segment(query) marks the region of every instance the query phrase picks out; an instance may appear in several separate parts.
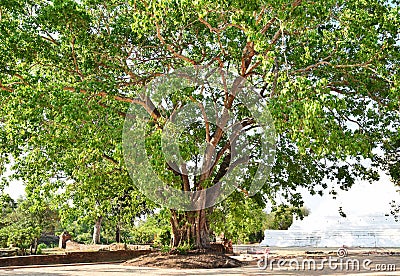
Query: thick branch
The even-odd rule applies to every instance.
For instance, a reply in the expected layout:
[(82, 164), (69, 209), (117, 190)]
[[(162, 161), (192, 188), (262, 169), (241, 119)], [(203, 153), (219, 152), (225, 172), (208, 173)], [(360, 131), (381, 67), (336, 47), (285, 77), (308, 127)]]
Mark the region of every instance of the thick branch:
[(183, 190), (186, 191), (190, 191), (190, 186), (186, 164), (184, 161), (181, 165), (181, 177), (183, 186)]
[(243, 76), (243, 78), (246, 74), (246, 72), (250, 65), (253, 57), (255, 54), (254, 46), (254, 42), (247, 42), (245, 48), (243, 49), (243, 53), (241, 61), (241, 76)]
[(227, 173), (230, 166), (231, 157), (231, 153), (229, 151), (227, 155), (226, 154), (222, 162), (216, 175), (213, 180), (213, 184), (215, 184), (219, 182), (226, 174)]

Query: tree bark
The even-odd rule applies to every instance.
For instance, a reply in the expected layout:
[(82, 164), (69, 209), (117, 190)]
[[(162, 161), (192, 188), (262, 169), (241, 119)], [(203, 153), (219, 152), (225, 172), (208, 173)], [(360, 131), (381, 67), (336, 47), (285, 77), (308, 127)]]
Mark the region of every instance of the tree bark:
[(32, 254), (36, 255), (37, 254), (38, 242), (38, 238), (35, 237), (32, 241), (30, 247), (30, 252), (31, 256)]
[(115, 236), (116, 240), (116, 243), (121, 243), (121, 237), (120, 228), (118, 224), (116, 227), (116, 238)]
[(208, 210), (206, 209), (196, 211), (188, 211), (178, 214), (175, 210), (171, 210), (172, 242), (173, 247), (177, 247), (186, 243), (192, 244), (197, 249), (201, 249), (210, 248), (209, 229), (209, 223), (207, 219)]
[(100, 233), (101, 229), (102, 217), (100, 217), (102, 216), (98, 217), (96, 221), (94, 226), (93, 237), (93, 243), (95, 244), (99, 244), (100, 242)]

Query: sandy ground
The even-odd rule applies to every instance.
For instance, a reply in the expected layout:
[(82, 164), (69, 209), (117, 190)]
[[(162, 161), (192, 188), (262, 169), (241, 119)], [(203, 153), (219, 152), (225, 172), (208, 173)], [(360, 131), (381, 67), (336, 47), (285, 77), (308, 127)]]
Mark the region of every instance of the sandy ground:
[[(45, 267), (10, 269), (0, 269), (0, 275), (28, 275), (37, 276), (41, 275), (46, 276), (87, 276), (91, 275), (102, 276), (109, 276), (116, 275), (120, 276), (129, 275), (360, 275), (399, 275), (399, 271), (357, 271), (352, 270), (344, 271), (328, 269), (326, 266), (323, 270), (313, 271), (315, 270), (295, 270), (287, 267), (262, 270), (255, 265), (251, 265), (239, 268), (219, 269), (165, 269), (157, 268), (135, 267), (129, 267), (118, 264), (103, 264), (89, 265), (81, 264), (83, 265)], [(400, 268), (399, 257), (394, 260), (389, 258), (384, 261), (392, 263), (397, 262), (397, 266)]]
[[(271, 248), (266, 269), (262, 269), (257, 266), (257, 258), (263, 258), (263, 255), (247, 254), (243, 254), (237, 257), (246, 261), (252, 260), (251, 264), (238, 268), (214, 269), (173, 269), (127, 266), (118, 263), (106, 264), (84, 264), (66, 265), (34, 267), (6, 268), (0, 269), (0, 275), (67, 276), (80, 276), (97, 275), (101, 276), (122, 275), (225, 275), (400, 275), (400, 249), (364, 249), (348, 248), (349, 255), (345, 258), (339, 258), (333, 253), (338, 249), (332, 248), (284, 248), (286, 249)], [(306, 250), (315, 254), (305, 254)], [(242, 248), (247, 251), (246, 247)]]

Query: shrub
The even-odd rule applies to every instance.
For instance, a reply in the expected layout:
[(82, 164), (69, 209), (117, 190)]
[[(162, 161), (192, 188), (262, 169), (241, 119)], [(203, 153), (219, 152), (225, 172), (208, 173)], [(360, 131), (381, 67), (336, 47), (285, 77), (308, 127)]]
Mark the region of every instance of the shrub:
[(9, 231), (8, 227), (5, 227), (0, 229), (0, 247), (4, 248), (8, 246), (9, 232)]
[(154, 228), (153, 230), (147, 229), (143, 229), (143, 227), (135, 227), (131, 232), (130, 236), (128, 239), (130, 243), (137, 244), (147, 244), (152, 243), (156, 234), (156, 230)]
[(75, 241), (79, 243), (89, 244), (92, 243), (92, 237), (91, 233), (80, 233), (82, 234), (78, 234), (74, 239), (74, 241)]
[(167, 245), (168, 246), (163, 246), (160, 248), (161, 252), (166, 253), (170, 252), (171, 251), (171, 247)]
[(47, 247), (47, 245), (43, 243), (40, 243), (37, 248), (37, 252), (35, 253), (40, 254), (42, 254), (42, 249), (46, 249)]
[(11, 227), (10, 229), (10, 233), (8, 239), (8, 244), (13, 244), (20, 248), (22, 250), (22, 254), (25, 255), (26, 254), (26, 250), (31, 246), (33, 240), (39, 236), (40, 236), (41, 230), (39, 227), (32, 227), (30, 226), (25, 228), (23, 227)]
[(158, 234), (154, 240), (154, 246), (156, 247), (160, 247), (167, 246), (170, 244), (171, 238), (171, 233), (169, 229), (163, 228), (161, 229), (160, 229)]
[(176, 248), (179, 252), (181, 254), (186, 254), (187, 252), (188, 251), (194, 248), (193, 244), (189, 242), (187, 242), (185, 241), (184, 243), (180, 245)]

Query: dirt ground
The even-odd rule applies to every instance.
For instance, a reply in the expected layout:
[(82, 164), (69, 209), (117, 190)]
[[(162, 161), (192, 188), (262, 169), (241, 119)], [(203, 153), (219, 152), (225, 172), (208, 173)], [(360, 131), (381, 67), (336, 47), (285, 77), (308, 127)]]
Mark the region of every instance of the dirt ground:
[[(399, 275), (399, 268), (395, 271), (360, 270), (361, 271), (353, 270), (343, 271), (330, 269), (326, 267), (322, 270), (298, 270), (290, 269), (286, 267), (262, 270), (255, 265), (248, 265), (243, 267), (233, 268), (203, 269), (173, 269), (149, 267), (128, 266), (124, 266), (120, 264), (97, 264), (93, 265), (83, 264), (68, 266), (65, 265), (49, 267), (23, 268), (16, 268), (0, 269), (0, 275), (9, 276), (11, 275), (48, 276), (111, 276), (116, 275), (121, 276), (142, 275), (171, 276), (194, 275), (212, 275), (210, 276), (225, 275), (347, 275), (362, 276)], [(395, 263), (400, 269), (400, 261), (398, 257), (389, 257), (384, 260), (372, 259), (377, 265), (378, 262)]]
[[(244, 275), (372, 275), (400, 275), (400, 249), (389, 249), (379, 248), (370, 249), (348, 248), (348, 256), (340, 259), (336, 254), (337, 249), (331, 248), (271, 248), (265, 268), (260, 266), (264, 265), (265, 255), (261, 254), (247, 254), (253, 251), (243, 246), (240, 250), (243, 254), (233, 257), (246, 262), (243, 267), (204, 269), (205, 268), (188, 269), (185, 266), (169, 268), (154, 266), (144, 263), (144, 258), (142, 264), (139, 259), (135, 262), (130, 261), (130, 265), (123, 265), (122, 263), (98, 264), (83, 264), (48, 266), (28, 267), (20, 267), (4, 268), (0, 269), (0, 275), (67, 276), (76, 276), (80, 275), (87, 276), (92, 275), (107, 276), (116, 275), (120, 276), (131, 275)], [(218, 260), (211, 260), (213, 257), (207, 259), (195, 258), (196, 261), (210, 262), (214, 261), (219, 262), (224, 259)], [(155, 261), (158, 257), (154, 256), (146, 261)], [(170, 266), (175, 262), (171, 261)], [(262, 258), (264, 259), (259, 263)]]
[(201, 268), (205, 269), (218, 268), (230, 268), (239, 267), (243, 265), (244, 263), (238, 260), (222, 254), (210, 253), (188, 252), (190, 253), (184, 254), (151, 253), (153, 254), (144, 255), (129, 261), (128, 261), (122, 265), (127, 266), (151, 267), (174, 268), (189, 268), (194, 269)]

